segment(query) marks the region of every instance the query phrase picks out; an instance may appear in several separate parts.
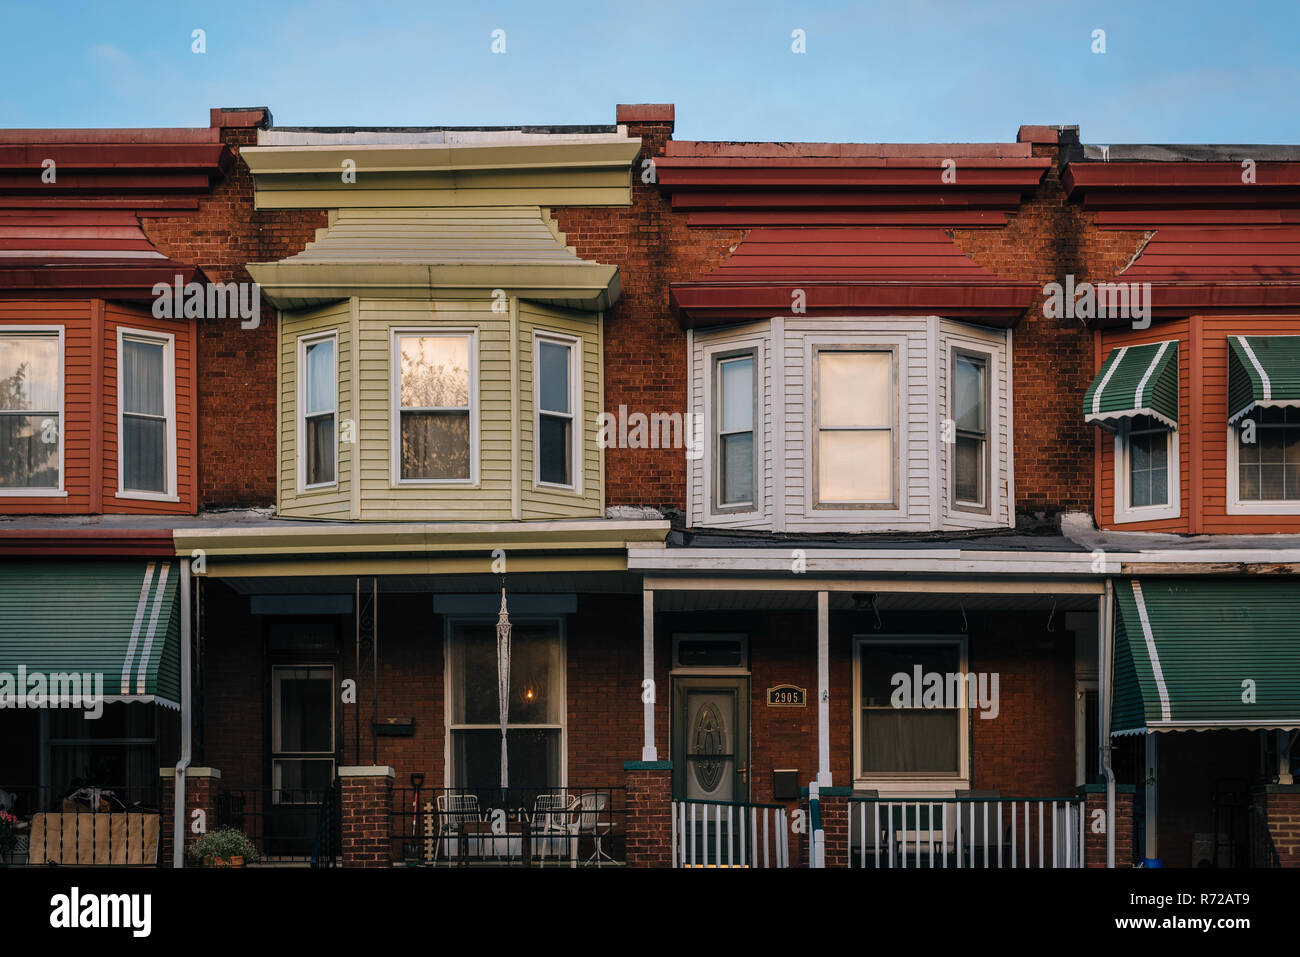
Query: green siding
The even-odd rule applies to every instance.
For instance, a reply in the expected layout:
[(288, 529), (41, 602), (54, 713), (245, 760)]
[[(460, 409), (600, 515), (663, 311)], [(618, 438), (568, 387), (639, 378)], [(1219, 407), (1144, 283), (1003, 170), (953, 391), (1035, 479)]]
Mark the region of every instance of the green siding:
[(1178, 341), (1163, 342), (1117, 348), (1109, 354), (1097, 376), (1086, 390), (1083, 405), (1085, 419), (1103, 424), (1149, 412), (1176, 426), (1178, 419)]
[[(1300, 726), (1300, 586), (1285, 580), (1211, 580), (1148, 578), (1139, 583), (1169, 701), (1169, 722), (1192, 722), (1205, 727), (1249, 726), (1260, 727)], [(1134, 583), (1126, 581), (1116, 584), (1118, 611), (1113, 729), (1158, 728), (1165, 719), (1155, 673), (1140, 620)], [(1243, 701), (1247, 681), (1253, 682), (1254, 701)]]
[[(103, 673), (105, 696), (123, 696), (122, 674), (127, 667), (127, 696), (155, 695), (179, 703), (179, 649), (180, 616), (177, 599), (179, 572), (174, 563), (54, 561), (0, 562), (0, 671), (16, 675), (20, 665), (31, 672), (60, 672)], [(142, 602), (147, 567), (153, 570)], [(161, 578), (163, 568), (168, 574), (164, 585)], [(131, 649), (132, 635), (136, 635), (135, 648)], [(139, 682), (143, 661), (143, 687)]]

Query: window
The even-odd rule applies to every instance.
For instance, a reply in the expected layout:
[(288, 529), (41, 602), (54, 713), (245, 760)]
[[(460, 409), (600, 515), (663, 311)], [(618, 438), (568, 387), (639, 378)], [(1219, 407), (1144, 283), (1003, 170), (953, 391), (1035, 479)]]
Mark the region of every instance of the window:
[[(966, 681), (965, 647), (962, 639), (929, 638), (901, 639), (857, 638), (857, 677), (856, 776), (860, 779), (883, 778), (964, 779), (966, 774), (966, 727), (970, 704), (964, 708), (959, 684)], [(940, 690), (935, 694), (924, 693), (935, 686)], [(921, 688), (915, 688), (917, 676), (921, 677)]]
[[(1287, 502), (1300, 502), (1300, 409), (1287, 407), (1261, 407), (1257, 406), (1238, 423), (1235, 430), (1237, 467), (1237, 500), (1244, 503)], [(1244, 441), (1253, 427), (1254, 442)]]
[(96, 786), (114, 791), (117, 799), (128, 805), (139, 800), (151, 806), (157, 800), (159, 756), (157, 716), (159, 708), (154, 704), (141, 702), (105, 703), (101, 717), (89, 720), (81, 710), (48, 709), (49, 787), (48, 810), (58, 810), (60, 801), (73, 790), (85, 786)]
[(715, 388), (717, 445), (714, 454), (716, 480), (715, 503), (720, 508), (752, 506), (754, 498), (755, 448), (754, 437), (755, 399), (754, 354), (718, 358), (715, 363)]
[(1174, 517), (1179, 515), (1177, 433), (1165, 424), (1149, 416), (1137, 416), (1123, 422), (1116, 434), (1115, 520), (1119, 522)]
[[(514, 621), (510, 649), (510, 678), (507, 721), (507, 744), (509, 784), (516, 787), (543, 788), (562, 785), (563, 723), (565, 696), (562, 635), (558, 621)], [(454, 621), (449, 624), (448, 667), (451, 786), (469, 788), (500, 787), (500, 721), (496, 624), (494, 619), (470, 621)]]
[(333, 668), (329, 666), (275, 666), (272, 670), (272, 783), (276, 804), (320, 803), (334, 775), (335, 731), (333, 704), (335, 694)]
[(119, 453), (119, 493), (134, 496), (164, 497), (175, 494), (174, 467), (174, 434), (173, 337), (118, 329)]
[(816, 355), (816, 453), (817, 500), (820, 505), (855, 505), (892, 504), (894, 495), (894, 420), (893, 353), (886, 351), (844, 351), (820, 350)]
[(394, 430), (400, 437), (397, 443), (395, 470), (398, 481), (452, 482), (470, 481), (474, 464), (472, 455), (474, 375), (472, 336), (462, 333), (401, 333), (394, 336), (394, 364), (397, 370), (395, 387), (398, 421)]
[(62, 431), (62, 345), (61, 330), (19, 331), (0, 329), (0, 493), (19, 494), (35, 490), (56, 491), (61, 488)]
[(952, 450), (953, 460), (953, 504), (958, 508), (983, 510), (987, 507), (986, 494), (988, 482), (988, 391), (986, 358), (965, 353), (953, 352), (951, 413), (954, 427)]
[(299, 385), (300, 419), (299, 437), (300, 486), (306, 488), (335, 484), (337, 459), (337, 387), (336, 336), (332, 334), (325, 337), (299, 339), (300, 381)]
[(536, 483), (571, 488), (576, 487), (577, 463), (575, 437), (575, 421), (580, 422), (580, 416), (575, 416), (576, 401), (575, 388), (578, 378), (575, 368), (576, 341), (538, 336), (535, 340), (535, 411)]

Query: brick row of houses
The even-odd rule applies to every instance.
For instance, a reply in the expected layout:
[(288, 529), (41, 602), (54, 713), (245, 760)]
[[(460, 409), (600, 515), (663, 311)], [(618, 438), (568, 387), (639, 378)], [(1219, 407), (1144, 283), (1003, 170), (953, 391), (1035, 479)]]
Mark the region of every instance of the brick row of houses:
[(218, 825), (242, 830), (266, 862), (382, 866), (480, 863), (717, 866), (1290, 866), (1300, 859), (1290, 752), (1300, 721), (1300, 548), (1300, 149), (1268, 146), (1085, 146), (1076, 127), (1022, 126), (1013, 142), (979, 144), (733, 143), (674, 140), (672, 106), (627, 105), (609, 126), (463, 129), (276, 128), (267, 109), (213, 109), (208, 130), (0, 130), (0, 738), (0, 800), (18, 819), (10, 863), (184, 863), (183, 847)]

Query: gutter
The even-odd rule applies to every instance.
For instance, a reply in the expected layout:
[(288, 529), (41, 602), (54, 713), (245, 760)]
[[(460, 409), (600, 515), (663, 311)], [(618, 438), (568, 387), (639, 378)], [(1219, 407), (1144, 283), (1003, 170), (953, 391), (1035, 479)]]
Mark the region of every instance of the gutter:
[(1100, 764), (1106, 779), (1106, 867), (1112, 870), (1115, 866), (1115, 825), (1116, 780), (1111, 764), (1112, 751), (1110, 734), (1112, 703), (1114, 635), (1113, 630), (1113, 611), (1114, 603), (1113, 580), (1108, 576), (1105, 581), (1105, 593), (1101, 600), (1101, 612), (1099, 676)]
[(181, 643), (180, 682), (181, 713), (180, 718), (181, 737), (180, 742), (180, 758), (175, 767), (174, 788), (175, 801), (174, 810), (173, 858), (173, 868), (184, 868), (186, 773), (192, 759), (192, 738), (191, 729), (192, 707), (191, 682), (191, 651), (192, 627), (191, 570), (188, 558), (182, 558), (180, 564)]

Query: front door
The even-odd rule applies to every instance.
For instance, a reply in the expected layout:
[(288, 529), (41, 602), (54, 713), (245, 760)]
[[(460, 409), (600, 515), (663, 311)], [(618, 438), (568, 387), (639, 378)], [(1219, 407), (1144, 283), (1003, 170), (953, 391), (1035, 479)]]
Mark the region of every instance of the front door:
[(749, 790), (748, 677), (675, 677), (673, 681), (673, 731), (672, 754), (674, 781), (675, 798), (726, 803), (748, 801)]

